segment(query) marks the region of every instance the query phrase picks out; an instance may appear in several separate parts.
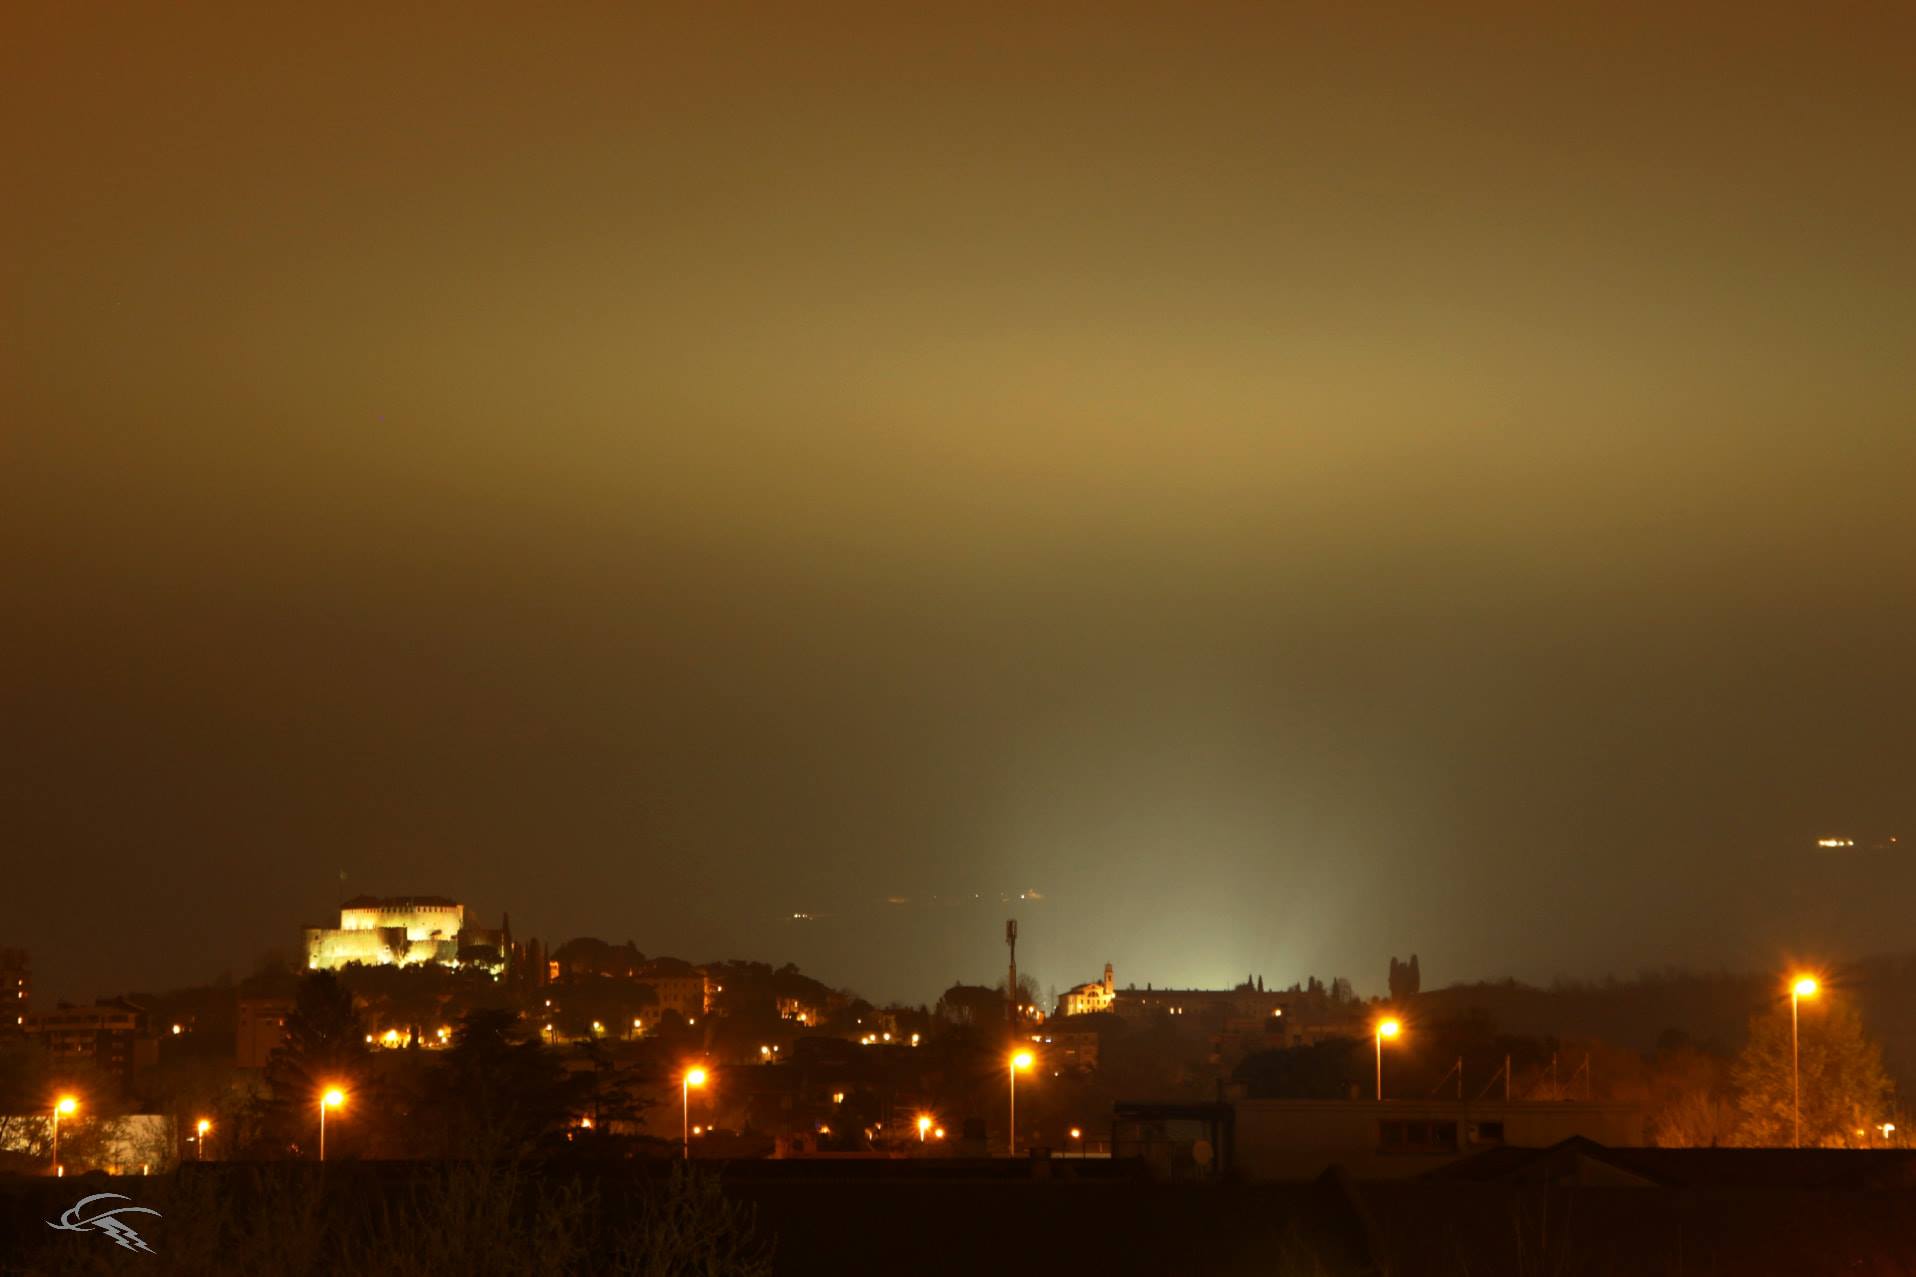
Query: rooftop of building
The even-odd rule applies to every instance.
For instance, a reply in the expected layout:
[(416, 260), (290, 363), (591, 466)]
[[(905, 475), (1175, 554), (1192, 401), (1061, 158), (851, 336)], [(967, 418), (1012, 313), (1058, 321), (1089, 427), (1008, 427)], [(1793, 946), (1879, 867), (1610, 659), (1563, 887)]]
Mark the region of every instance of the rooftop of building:
[(460, 908), (460, 902), (444, 896), (428, 895), (408, 895), (384, 897), (360, 895), (343, 902), (340, 909), (378, 909), (399, 911), (426, 908)]
[[(1861, 1190), (1916, 1187), (1916, 1149), (1670, 1148), (1607, 1146), (1583, 1137), (1573, 1137), (1543, 1149), (1508, 1147), (1487, 1150), (1429, 1172), (1426, 1178), (1480, 1182), (1585, 1182), (1595, 1179), (1668, 1187), (1811, 1188), (1826, 1190)], [(1608, 1175), (1592, 1175), (1592, 1168), (1602, 1168)]]
[(687, 978), (701, 976), (705, 973), (690, 961), (668, 956), (657, 956), (644, 961), (636, 968), (637, 978)]

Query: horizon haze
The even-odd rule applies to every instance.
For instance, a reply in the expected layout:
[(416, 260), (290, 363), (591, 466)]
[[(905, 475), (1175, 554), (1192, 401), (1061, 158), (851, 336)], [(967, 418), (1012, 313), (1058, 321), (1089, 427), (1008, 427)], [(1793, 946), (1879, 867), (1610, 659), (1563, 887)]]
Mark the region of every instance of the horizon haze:
[(1165, 986), (1342, 976), (1378, 992), (1389, 956), (1420, 953), (1426, 981), (1623, 974), (1670, 964), (1754, 971), (1904, 948), (1910, 862), (1866, 843), (1911, 838), (1916, 629), (1916, 211), (1912, 7), (1339, 5), (574, 8), (566, 12), (11, 8), (0, 22), (0, 136), (11, 181), (0, 211), (0, 807), (6, 859), (0, 943), (32, 951), (36, 1002), (235, 975), (355, 894), (444, 893), (526, 935), (634, 940), (644, 952), (786, 961), (875, 999), (931, 1002), (948, 983), (1003, 975), (1002, 920), (1021, 918), (1020, 966), (1061, 990), (1101, 972)]

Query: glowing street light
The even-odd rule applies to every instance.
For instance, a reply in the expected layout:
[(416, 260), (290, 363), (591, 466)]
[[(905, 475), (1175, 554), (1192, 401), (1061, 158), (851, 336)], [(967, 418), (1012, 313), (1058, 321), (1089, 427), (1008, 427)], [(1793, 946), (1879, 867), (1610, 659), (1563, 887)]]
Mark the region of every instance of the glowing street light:
[(212, 1127), (210, 1120), (201, 1117), (196, 1124), (196, 1160), (204, 1161), (204, 1145), (206, 1137)]
[(929, 1116), (920, 1114), (916, 1120), (916, 1127), (921, 1144), (925, 1143), (927, 1135), (933, 1125), (933, 1121)]
[(1081, 1161), (1085, 1157), (1084, 1149), (1083, 1132), (1080, 1127), (1074, 1126), (1069, 1129), (1069, 1137), (1079, 1143)]
[(1816, 979), (1807, 975), (1797, 977), (1791, 987), (1792, 1031), (1792, 1075), (1793, 1147), (1801, 1148), (1800, 1093), (1799, 1003), (1802, 999), (1815, 997), (1820, 989)]
[(52, 1108), (52, 1162), (53, 1172), (57, 1177), (63, 1174), (59, 1158), (59, 1136), (60, 1120), (63, 1116), (70, 1117), (77, 1111), (78, 1104), (76, 1098), (70, 1095), (64, 1095), (57, 1098)]
[(328, 1108), (337, 1109), (343, 1107), (346, 1099), (345, 1093), (336, 1086), (325, 1090), (319, 1099), (319, 1160), (322, 1164), (325, 1160), (326, 1115)]
[(690, 1151), (689, 1090), (695, 1087), (705, 1087), (708, 1075), (705, 1069), (697, 1066), (686, 1069), (682, 1077), (682, 1147), (683, 1157), (689, 1161)]
[(1034, 1062), (1034, 1057), (1030, 1051), (1019, 1051), (1010, 1057), (1008, 1073), (1009, 1077), (1009, 1121), (1008, 1144), (1009, 1154), (1015, 1158), (1016, 1153), (1015, 1132), (1015, 1094), (1017, 1073), (1021, 1070), (1030, 1070)]
[(1376, 1049), (1376, 1099), (1381, 1102), (1382, 1096), (1381, 1046), (1384, 1039), (1398, 1036), (1402, 1028), (1400, 1021), (1393, 1018), (1382, 1020), (1376, 1027), (1375, 1035)]

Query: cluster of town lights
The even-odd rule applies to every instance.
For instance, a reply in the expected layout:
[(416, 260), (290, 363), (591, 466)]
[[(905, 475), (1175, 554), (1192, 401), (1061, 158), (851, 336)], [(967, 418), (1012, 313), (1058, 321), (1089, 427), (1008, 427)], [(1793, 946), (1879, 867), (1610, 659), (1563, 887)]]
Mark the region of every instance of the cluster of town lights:
[[(1800, 1003), (1819, 996), (1822, 987), (1815, 976), (1798, 973), (1788, 984), (1791, 1007), (1793, 1146), (1801, 1148)], [(689, 1160), (691, 1136), (706, 1133), (703, 1125), (695, 1129), (690, 1122), (690, 1091), (707, 1087), (711, 1077), (705, 1067), (690, 1064), (682, 1070), (682, 1155)], [(1007, 1056), (1009, 1153), (1016, 1156), (1016, 1096), (1018, 1073), (1030, 1073), (1038, 1061), (1032, 1050), (1019, 1050)], [(336, 1114), (346, 1106), (348, 1093), (336, 1084), (324, 1087), (317, 1096), (318, 1120), (318, 1161), (326, 1161), (326, 1132), (329, 1110)], [(79, 1110), (79, 1101), (73, 1094), (60, 1094), (51, 1105), (52, 1128), (51, 1157), (53, 1175), (64, 1175), (59, 1153), (61, 1119), (71, 1119)], [(1376, 1100), (1383, 1101), (1383, 1045), (1387, 1039), (1395, 1040), (1404, 1034), (1404, 1024), (1395, 1017), (1378, 1020), (1373, 1027), (1376, 1068)], [(920, 1143), (946, 1139), (946, 1131), (931, 1114), (920, 1112), (912, 1121)], [(213, 1129), (212, 1121), (202, 1116), (193, 1126), (197, 1160), (204, 1160), (206, 1140)], [(1069, 1136), (1084, 1156), (1084, 1131), (1076, 1125), (1069, 1128)], [(1887, 1120), (1874, 1125), (1886, 1143), (1898, 1128)], [(770, 1063), (781, 1049), (766, 1043), (758, 1048), (761, 1059)], [(864, 1044), (891, 1041), (891, 1033), (864, 1035)], [(380, 1037), (388, 1046), (398, 1042), (398, 1030), (387, 1030)], [(434, 1035), (442, 1046), (451, 1036), (450, 1027), (440, 1027)], [(843, 1104), (845, 1092), (834, 1092), (833, 1104)], [(581, 1129), (593, 1129), (588, 1117), (580, 1122)], [(918, 1045), (921, 1035), (910, 1034), (911, 1045)], [(819, 1133), (829, 1135), (830, 1127), (821, 1123)], [(602, 1023), (594, 1021), (594, 1032), (604, 1032)], [(640, 1029), (640, 1020), (633, 1020), (634, 1031)]]

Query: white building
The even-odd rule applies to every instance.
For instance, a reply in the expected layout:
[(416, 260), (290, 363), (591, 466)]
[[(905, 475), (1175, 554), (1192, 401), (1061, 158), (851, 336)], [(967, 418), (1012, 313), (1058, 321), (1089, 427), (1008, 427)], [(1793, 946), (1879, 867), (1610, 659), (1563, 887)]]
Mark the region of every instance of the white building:
[(1092, 1014), (1111, 1010), (1116, 998), (1113, 965), (1106, 963), (1102, 982), (1087, 983), (1074, 987), (1059, 997), (1058, 1014), (1064, 1016)]

